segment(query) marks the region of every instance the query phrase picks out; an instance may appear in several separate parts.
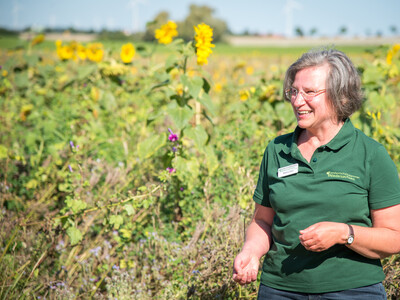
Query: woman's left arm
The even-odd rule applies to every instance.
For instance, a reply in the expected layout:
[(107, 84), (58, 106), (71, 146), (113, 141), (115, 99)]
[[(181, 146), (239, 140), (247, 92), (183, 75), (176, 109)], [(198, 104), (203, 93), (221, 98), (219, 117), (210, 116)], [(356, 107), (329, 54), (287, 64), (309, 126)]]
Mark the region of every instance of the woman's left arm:
[[(400, 252), (400, 204), (381, 209), (371, 210), (372, 223), (372, 227), (365, 227), (352, 225), (354, 232), (354, 240), (352, 244), (347, 247), (360, 254), (366, 257), (376, 259), (380, 259)], [(304, 230), (301, 230), (299, 238), (302, 245), (308, 250), (318, 252), (323, 251), (336, 244), (346, 244), (349, 234), (349, 230), (347, 225), (343, 223), (327, 222), (321, 222), (312, 225)]]
[(383, 258), (400, 252), (400, 203), (399, 205), (391, 206), (386, 208), (371, 210), (372, 226), (371, 228), (358, 226), (353, 226), (354, 230), (354, 242), (350, 245), (348, 245), (349, 248), (362, 255), (369, 258)]

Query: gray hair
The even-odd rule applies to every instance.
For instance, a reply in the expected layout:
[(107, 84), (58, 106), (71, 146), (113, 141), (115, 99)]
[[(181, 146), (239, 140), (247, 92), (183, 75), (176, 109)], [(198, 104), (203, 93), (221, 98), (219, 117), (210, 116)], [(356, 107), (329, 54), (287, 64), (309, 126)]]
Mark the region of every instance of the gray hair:
[[(341, 51), (333, 49), (328, 49), (326, 50), (310, 51), (305, 53), (295, 62), (290, 66), (286, 72), (283, 89), (284, 91), (292, 87), (297, 72), (303, 69), (322, 65), (326, 63), (329, 65), (329, 73), (327, 77), (326, 87), (328, 100), (334, 109), (336, 113), (338, 120), (344, 120), (360, 108), (362, 104), (363, 95), (361, 89), (361, 80), (356, 68), (350, 59)], [(286, 100), (290, 101), (291, 100), (286, 98), (285, 93), (283, 93)]]

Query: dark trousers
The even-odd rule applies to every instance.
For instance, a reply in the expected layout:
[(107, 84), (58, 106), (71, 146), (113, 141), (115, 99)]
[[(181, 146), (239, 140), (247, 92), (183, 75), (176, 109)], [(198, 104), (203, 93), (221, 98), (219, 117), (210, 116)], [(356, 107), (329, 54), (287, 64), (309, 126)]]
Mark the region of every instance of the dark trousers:
[(287, 299), (296, 300), (385, 300), (387, 299), (385, 290), (381, 282), (373, 285), (357, 288), (342, 291), (314, 294), (303, 293), (286, 291), (276, 289), (268, 287), (262, 284), (260, 284), (258, 295), (258, 300), (289, 300)]

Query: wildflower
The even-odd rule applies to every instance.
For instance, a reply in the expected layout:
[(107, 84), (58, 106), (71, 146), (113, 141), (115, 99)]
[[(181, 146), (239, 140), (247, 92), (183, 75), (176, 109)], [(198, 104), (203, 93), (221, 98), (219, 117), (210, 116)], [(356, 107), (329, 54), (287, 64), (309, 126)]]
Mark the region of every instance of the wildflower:
[(20, 117), (22, 121), (26, 121), (27, 117), (28, 116), (30, 115), (34, 107), (32, 104), (26, 104), (28, 105), (23, 105), (20, 111)]
[(241, 101), (245, 101), (248, 100), (249, 96), (250, 98), (250, 94), (248, 90), (241, 90), (240, 92), (239, 90), (240, 99)]
[(174, 142), (178, 141), (178, 136), (172, 132), (172, 131), (169, 127), (168, 130), (170, 133), (169, 137), (167, 138), (171, 141)]
[(102, 248), (99, 246), (95, 248), (89, 250), (89, 252), (93, 254), (94, 254), (97, 258)]
[(216, 83), (215, 86), (215, 91), (217, 92), (221, 92), (223, 87), (221, 83)]
[(172, 151), (173, 153), (177, 152), (177, 148), (176, 147), (172, 147)]
[(37, 44), (43, 43), (42, 42), (45, 40), (45, 36), (42, 34), (40, 34), (36, 36), (32, 39), (31, 44), (33, 46)]
[(181, 186), (180, 191), (184, 191), (184, 188), (182, 187)]
[(65, 244), (63, 240), (60, 240), (57, 245), (56, 248), (57, 251), (60, 251), (64, 249), (65, 248)]
[(68, 165), (68, 167), (71, 173), (72, 171), (73, 173), (73, 170), (71, 166), (72, 165)]
[(104, 53), (103, 46), (101, 43), (91, 43), (93, 44), (89, 44), (86, 50), (87, 58), (92, 61), (96, 62), (100, 62), (103, 58)]
[(183, 95), (184, 88), (182, 84), (178, 84), (175, 89), (176, 93), (181, 96)]
[(121, 59), (124, 63), (131, 63), (135, 54), (135, 49), (132, 43), (127, 43), (122, 46), (120, 55)]
[(158, 29), (155, 30), (155, 37), (161, 45), (162, 44), (169, 44), (172, 42), (173, 38), (177, 36), (178, 34), (177, 27), (176, 23), (172, 21), (168, 21), (167, 23), (163, 25)]
[(73, 141), (70, 141), (70, 145), (72, 149), (73, 148), (75, 147)]
[(119, 266), (115, 265), (113, 265), (112, 269), (115, 270), (119, 270), (120, 269)]
[(87, 52), (86, 48), (82, 45), (79, 44), (77, 47), (77, 56), (83, 61), (87, 59)]
[(212, 52), (211, 48), (216, 46), (211, 43), (212, 42), (213, 30), (210, 26), (203, 23), (202, 23), (197, 26), (194, 27), (196, 35), (195, 34), (197, 62), (199, 66), (200, 65), (208, 64), (208, 57)]
[(388, 65), (391, 65), (392, 63), (393, 58), (400, 49), (400, 44), (396, 44), (390, 49), (389, 50), (387, 54), (386, 60)]
[(74, 51), (72, 47), (68, 45), (62, 45), (62, 42), (58, 40), (56, 43), (57, 49), (57, 53), (58, 57), (62, 60), (68, 60), (72, 58), (74, 54)]
[(254, 68), (252, 66), (248, 66), (246, 69), (246, 74), (251, 75), (254, 73)]
[(167, 167), (166, 170), (170, 173), (172, 173), (176, 171), (174, 168)]
[(8, 75), (8, 71), (7, 70), (3, 70), (2, 72), (2, 76), (5, 77)]

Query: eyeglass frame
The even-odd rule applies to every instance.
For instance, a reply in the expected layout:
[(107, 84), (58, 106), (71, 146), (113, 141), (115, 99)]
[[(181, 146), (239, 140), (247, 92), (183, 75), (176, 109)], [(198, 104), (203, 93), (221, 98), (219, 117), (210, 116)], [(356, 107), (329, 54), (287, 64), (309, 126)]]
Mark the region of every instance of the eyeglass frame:
[[(315, 97), (320, 95), (327, 91), (325, 90), (327, 89), (323, 89), (315, 91), (309, 91), (315, 94), (311, 95), (306, 94), (304, 91), (301, 91), (293, 87), (290, 88), (285, 90), (285, 95), (287, 100), (291, 102), (296, 99), (299, 94), (300, 93), (303, 97), (304, 100), (309, 101), (313, 100)], [(288, 95), (290, 91), (291, 91), (294, 90), (296, 91), (296, 96), (295, 94), (294, 99), (292, 99), (293, 95)]]

